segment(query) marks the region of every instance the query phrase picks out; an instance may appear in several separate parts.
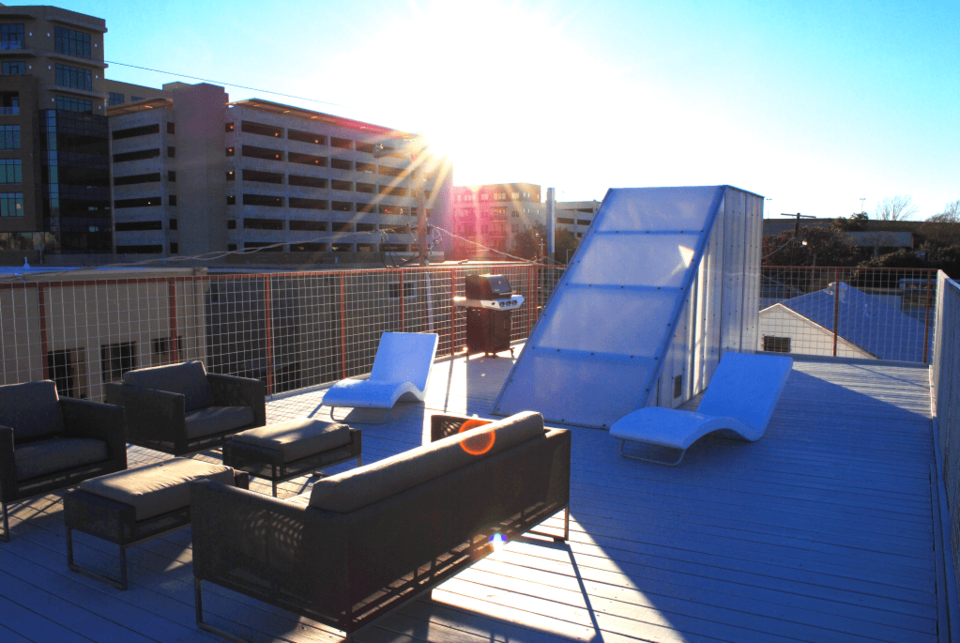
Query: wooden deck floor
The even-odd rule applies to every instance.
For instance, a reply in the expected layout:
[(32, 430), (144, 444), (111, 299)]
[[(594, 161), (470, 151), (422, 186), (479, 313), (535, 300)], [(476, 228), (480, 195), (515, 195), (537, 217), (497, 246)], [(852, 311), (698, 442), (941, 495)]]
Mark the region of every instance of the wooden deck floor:
[[(621, 458), (618, 443), (602, 431), (574, 428), (570, 543), (561, 546), (533, 540), (517, 541), (423, 597), (382, 619), (354, 636), (361, 643), (555, 641), (752, 641), (763, 642), (944, 641), (945, 596), (935, 554), (938, 521), (930, 474), (934, 460), (926, 370), (908, 367), (797, 362), (765, 437), (753, 444), (708, 438), (695, 445), (678, 468), (658, 467)], [(195, 628), (189, 529), (129, 550), (131, 590), (122, 592), (67, 570), (60, 498), (52, 494), (13, 508), (13, 542), (0, 546), (0, 641), (211, 641), (217, 639)], [(342, 638), (337, 632), (210, 586), (203, 602), (212, 622), (255, 641), (334, 641)], [(437, 363), (429, 391), (426, 410), (488, 414), (511, 361), (476, 357)], [(363, 426), (365, 463), (420, 445), (424, 430), (424, 406), (396, 408), (388, 425)], [(319, 414), (320, 390), (269, 401), (268, 420)], [(79, 535), (77, 557), (108, 570), (117, 563), (113, 546)], [(310, 477), (283, 484), (281, 496), (308, 490)], [(132, 447), (130, 464), (155, 460), (159, 454)]]

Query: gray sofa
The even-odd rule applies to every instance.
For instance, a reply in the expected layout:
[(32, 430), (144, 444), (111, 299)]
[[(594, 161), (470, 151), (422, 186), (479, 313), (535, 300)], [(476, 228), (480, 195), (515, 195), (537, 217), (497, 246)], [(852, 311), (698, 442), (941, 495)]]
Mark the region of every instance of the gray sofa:
[(124, 410), (116, 406), (68, 398), (59, 398), (54, 381), (46, 380), (0, 387), (0, 499), (2, 503), (3, 529), (0, 541), (9, 542), (7, 503), (73, 485), (83, 480), (126, 469), (127, 457), (124, 427)]
[(453, 575), (492, 552), (491, 538), (498, 533), (509, 541), (568, 507), (571, 437), (568, 430), (545, 430), (540, 413), (524, 413), (318, 481), (309, 494), (283, 500), (203, 481), (192, 485), (193, 557), (198, 626), (222, 635), (233, 636), (203, 621), (202, 582), (214, 583), (350, 633)]
[(182, 455), (219, 446), (237, 432), (265, 425), (265, 385), (259, 380), (207, 373), (202, 362), (193, 361), (135, 370), (124, 373), (122, 383), (106, 384), (106, 401), (125, 407), (128, 431), (127, 442), (176, 455)]

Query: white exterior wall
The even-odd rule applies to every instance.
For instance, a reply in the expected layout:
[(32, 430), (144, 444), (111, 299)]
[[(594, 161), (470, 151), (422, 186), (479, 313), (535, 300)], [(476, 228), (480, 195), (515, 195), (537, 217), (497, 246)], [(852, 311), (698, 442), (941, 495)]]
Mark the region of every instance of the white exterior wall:
[[(834, 333), (781, 304), (776, 304), (759, 312), (760, 331), (756, 346), (758, 351), (763, 351), (763, 336), (789, 337), (791, 341), (791, 353), (811, 355), (833, 356)], [(837, 357), (852, 358), (877, 359), (873, 355), (841, 337), (837, 337)]]

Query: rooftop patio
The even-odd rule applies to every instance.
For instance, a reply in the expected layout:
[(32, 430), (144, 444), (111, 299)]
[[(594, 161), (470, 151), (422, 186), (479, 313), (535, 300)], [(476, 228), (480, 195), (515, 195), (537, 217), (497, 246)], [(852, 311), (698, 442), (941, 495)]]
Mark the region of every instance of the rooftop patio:
[[(604, 430), (573, 428), (571, 539), (566, 545), (525, 537), (356, 634), (357, 641), (623, 641), (946, 641), (948, 609), (927, 366), (797, 360), (764, 439), (752, 444), (707, 437), (696, 444), (676, 469), (622, 459), (618, 443)], [(0, 547), (0, 639), (7, 641), (213, 641), (195, 625), (189, 528), (129, 550), (130, 591), (122, 592), (67, 570), (60, 494), (53, 494), (12, 508), (12, 542)], [(348, 421), (362, 428), (365, 464), (420, 445), (429, 431), (429, 415), (440, 411), (488, 416), (511, 365), (511, 359), (460, 356), (436, 361), (425, 405), (398, 405), (386, 425), (364, 425), (359, 411)], [(208, 620), (254, 641), (339, 641), (343, 634), (210, 585), (204, 604)], [(323, 388), (276, 396), (268, 404), (267, 421), (327, 414), (320, 410)], [(115, 547), (80, 534), (76, 536), (77, 555), (111, 570), (116, 563)], [(136, 447), (129, 448), (130, 466), (167, 456)], [(308, 490), (313, 477), (283, 483), (281, 497)], [(269, 484), (256, 479), (251, 487), (269, 494)], [(218, 460), (218, 452), (198, 456)], [(561, 527), (556, 517), (546, 527)]]

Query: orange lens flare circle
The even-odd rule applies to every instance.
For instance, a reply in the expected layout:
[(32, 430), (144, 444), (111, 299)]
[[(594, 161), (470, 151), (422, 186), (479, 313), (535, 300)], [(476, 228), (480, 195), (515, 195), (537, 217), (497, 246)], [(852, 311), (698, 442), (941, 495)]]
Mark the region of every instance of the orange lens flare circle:
[[(479, 456), (488, 452), (494, 444), (495, 440), (495, 433), (491, 431), (475, 436), (464, 439), (461, 443), (461, 448), (467, 453), (474, 456)], [(463, 433), (490, 423), (488, 420), (470, 419), (463, 423), (458, 432)]]

